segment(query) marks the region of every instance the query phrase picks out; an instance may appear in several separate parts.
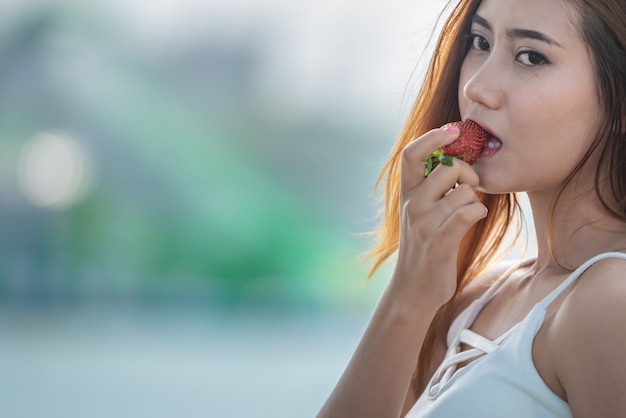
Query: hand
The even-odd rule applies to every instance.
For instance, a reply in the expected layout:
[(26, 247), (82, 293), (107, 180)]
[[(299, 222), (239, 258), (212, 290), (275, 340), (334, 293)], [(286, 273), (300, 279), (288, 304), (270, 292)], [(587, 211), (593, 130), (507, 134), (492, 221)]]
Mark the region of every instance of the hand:
[(398, 259), (391, 283), (400, 287), (400, 294), (410, 298), (414, 302), (417, 296), (421, 303), (426, 303), (438, 308), (452, 298), (456, 289), (456, 263), (459, 245), (462, 238), (471, 226), (487, 215), (487, 209), (479, 200), (475, 191), (479, 183), (479, 178), (472, 168), (465, 162), (455, 159), (452, 166), (438, 165), (428, 177), (424, 177), (424, 161), (434, 150), (452, 142), (458, 137), (459, 131), (455, 128), (448, 130), (436, 129), (428, 132), (404, 148), (402, 159), (400, 193), (400, 231)]

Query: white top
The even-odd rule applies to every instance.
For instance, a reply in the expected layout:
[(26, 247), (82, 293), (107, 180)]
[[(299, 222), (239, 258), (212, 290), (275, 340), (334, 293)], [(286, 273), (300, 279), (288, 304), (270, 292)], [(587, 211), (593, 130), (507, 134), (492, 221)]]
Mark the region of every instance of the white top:
[[(568, 404), (551, 391), (539, 375), (532, 358), (532, 347), (533, 341), (543, 322), (547, 307), (588, 268), (599, 260), (612, 257), (626, 259), (626, 253), (609, 252), (595, 256), (583, 264), (546, 297), (532, 308), (525, 318), (493, 342), (477, 334), (469, 329), (483, 307), (488, 302), (504, 280), (500, 280), (479, 299), (471, 303), (453, 322), (448, 333), (448, 350), (444, 359), (416, 403), (404, 418), (448, 418), (452, 417), (509, 418), (533, 418), (573, 417)], [(462, 342), (473, 348), (460, 352)], [(469, 361), (467, 365), (457, 370), (457, 365)]]

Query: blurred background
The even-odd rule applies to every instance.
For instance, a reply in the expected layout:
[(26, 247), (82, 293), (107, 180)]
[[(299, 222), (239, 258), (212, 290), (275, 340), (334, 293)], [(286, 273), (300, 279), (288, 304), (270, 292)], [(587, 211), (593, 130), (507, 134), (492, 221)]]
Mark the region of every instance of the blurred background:
[(309, 2), (278, 0), (3, 0), (0, 29), (0, 408), (4, 417), (313, 417), (334, 386), (355, 347), (387, 279), (388, 266), (367, 283), (368, 262), (358, 259), (373, 243), (364, 233), (377, 227), (378, 205), (372, 191), (377, 175), (416, 94), (426, 62), (421, 59), (444, 0), (391, 1), (324, 0)]

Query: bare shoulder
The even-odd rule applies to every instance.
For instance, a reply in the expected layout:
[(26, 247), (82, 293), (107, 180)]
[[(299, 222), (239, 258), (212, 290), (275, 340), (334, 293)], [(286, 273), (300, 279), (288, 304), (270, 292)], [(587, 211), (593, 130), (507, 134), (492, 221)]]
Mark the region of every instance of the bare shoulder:
[[(558, 316), (569, 317), (579, 317), (587, 325), (593, 324), (595, 332), (604, 333), (614, 331), (606, 324), (615, 321), (623, 323), (626, 328), (625, 316), (620, 315), (626, 313), (626, 259), (614, 258), (609, 258), (597, 262), (581, 275), (573, 286), (571, 293), (564, 301)], [(562, 324), (577, 325), (570, 320)], [(582, 326), (577, 328), (584, 329)]]
[(591, 267), (579, 278), (555, 315), (551, 330), (551, 338), (555, 371), (564, 390), (574, 416), (591, 416), (598, 417), (619, 416), (626, 408), (626, 399), (622, 396), (626, 391), (626, 363), (623, 358), (626, 351), (626, 259), (610, 258), (599, 261)]

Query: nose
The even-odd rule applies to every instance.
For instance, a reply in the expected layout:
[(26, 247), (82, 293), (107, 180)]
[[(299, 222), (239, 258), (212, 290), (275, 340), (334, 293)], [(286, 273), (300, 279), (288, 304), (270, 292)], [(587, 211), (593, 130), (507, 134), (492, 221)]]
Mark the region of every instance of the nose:
[(492, 60), (488, 58), (478, 65), (463, 65), (461, 77), (461, 81), (466, 80), (463, 86), (463, 95), (465, 99), (471, 102), (482, 105), (490, 109), (497, 109), (501, 107), (504, 101), (504, 93), (502, 84), (504, 80), (505, 75), (501, 68)]

